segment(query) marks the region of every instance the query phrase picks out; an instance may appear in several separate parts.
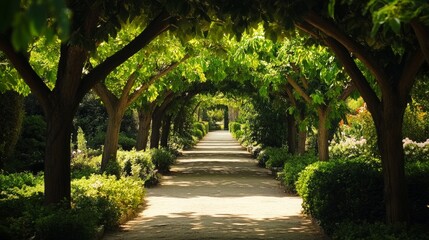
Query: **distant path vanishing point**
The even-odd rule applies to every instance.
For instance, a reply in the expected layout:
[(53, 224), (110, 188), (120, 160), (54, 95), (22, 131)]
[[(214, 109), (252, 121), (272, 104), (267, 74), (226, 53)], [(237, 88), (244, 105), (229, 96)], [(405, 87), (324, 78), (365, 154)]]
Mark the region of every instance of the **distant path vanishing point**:
[(296, 240), (319, 239), (325, 238), (312, 223), (309, 219), (301, 214), (301, 197), (286, 194), (267, 169), (257, 167), (256, 162), (232, 137), (228, 131), (216, 131), (208, 133), (192, 150), (185, 151), (182, 157), (178, 158), (177, 164), (173, 166), (170, 175), (164, 176), (160, 186), (147, 189), (146, 208), (134, 219), (122, 226), (120, 231), (106, 234), (104, 240), (133, 239), (292, 239)]

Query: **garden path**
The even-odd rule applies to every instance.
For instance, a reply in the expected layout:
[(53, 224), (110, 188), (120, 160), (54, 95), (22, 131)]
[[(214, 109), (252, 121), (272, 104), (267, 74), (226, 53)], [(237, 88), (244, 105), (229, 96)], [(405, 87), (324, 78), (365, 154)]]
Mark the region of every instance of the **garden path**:
[(296, 240), (317, 239), (323, 239), (323, 236), (310, 220), (301, 214), (301, 197), (285, 194), (277, 181), (273, 179), (269, 171), (256, 166), (256, 162), (231, 136), (228, 131), (216, 131), (208, 133), (192, 150), (185, 151), (183, 155), (172, 168), (170, 175), (164, 176), (160, 186), (153, 188), (147, 189), (147, 206), (137, 217), (122, 226), (120, 231), (106, 234), (104, 240), (134, 239), (292, 239)]

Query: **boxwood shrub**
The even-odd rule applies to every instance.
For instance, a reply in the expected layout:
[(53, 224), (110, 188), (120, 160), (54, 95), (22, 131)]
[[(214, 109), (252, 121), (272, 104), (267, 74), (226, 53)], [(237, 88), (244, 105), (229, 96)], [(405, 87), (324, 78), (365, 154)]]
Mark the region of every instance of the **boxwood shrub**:
[(298, 179), (299, 175), (300, 172), (305, 169), (305, 167), (317, 161), (317, 157), (313, 154), (307, 153), (308, 154), (298, 155), (289, 155), (285, 163), (284, 162), (284, 167), (282, 172), (279, 176), (281, 181), (285, 188), (286, 192), (296, 193), (296, 188), (295, 184)]
[[(336, 231), (343, 231), (337, 227), (345, 223), (349, 224), (371, 224), (385, 221), (385, 207), (383, 197), (383, 179), (379, 161), (375, 159), (361, 158), (357, 158), (352, 160), (332, 160), (329, 162), (316, 162), (307, 166), (299, 175), (296, 185), (296, 189), (298, 193), (303, 199), (303, 207), (304, 211), (317, 219), (326, 233), (336, 235)], [(429, 202), (429, 181), (427, 177), (429, 174), (429, 163), (416, 162), (418, 163), (406, 163), (406, 172), (408, 184), (408, 189), (410, 217), (412, 223), (425, 224), (429, 223), (429, 211), (427, 206)], [(384, 231), (385, 228), (380, 228), (379, 231)], [(374, 236), (377, 234), (375, 229)], [(347, 238), (337, 238), (340, 239), (349, 239)], [(403, 239), (401, 238), (391, 238), (394, 239)]]
[(357, 159), (352, 161), (341, 161), (317, 162), (306, 167), (300, 174), (296, 186), (297, 193), (303, 198), (303, 210), (318, 220), (322, 228), (330, 235), (335, 229), (335, 226), (342, 222), (349, 221), (359, 222), (362, 221), (373, 221), (382, 220), (384, 216), (383, 185), (383, 180), (380, 172), (380, 168), (376, 163), (363, 161)]

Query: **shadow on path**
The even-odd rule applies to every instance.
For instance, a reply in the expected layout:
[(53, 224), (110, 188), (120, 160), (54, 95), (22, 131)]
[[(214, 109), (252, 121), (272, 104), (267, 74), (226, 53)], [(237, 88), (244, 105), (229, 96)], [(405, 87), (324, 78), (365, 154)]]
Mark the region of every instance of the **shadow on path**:
[(147, 204), (144, 210), (134, 219), (121, 226), (121, 231), (107, 234), (104, 239), (304, 239), (323, 239), (323, 235), (319, 233), (309, 219), (301, 215), (301, 198), (285, 194), (277, 182), (270, 175), (270, 171), (257, 167), (256, 162), (231, 136), (227, 131), (210, 132), (193, 150), (185, 151), (183, 157), (179, 158), (170, 175), (164, 176), (161, 185), (147, 190)]

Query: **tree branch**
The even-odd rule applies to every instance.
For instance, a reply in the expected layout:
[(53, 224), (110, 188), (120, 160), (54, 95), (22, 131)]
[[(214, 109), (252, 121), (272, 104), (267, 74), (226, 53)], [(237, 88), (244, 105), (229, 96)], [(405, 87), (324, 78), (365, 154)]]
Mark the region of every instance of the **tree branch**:
[(308, 94), (301, 88), (293, 78), (288, 75), (286, 75), (287, 80), (289, 83), (307, 103), (311, 103), (312, 101), (312, 100)]
[(179, 61), (171, 64), (167, 67), (154, 75), (150, 77), (149, 81), (143, 84), (134, 92), (128, 97), (127, 105), (131, 105), (143, 92), (144, 91), (148, 89), (154, 82), (167, 74), (177, 67), (179, 65), (188, 59), (189, 59), (190, 55), (187, 54)]
[(429, 64), (429, 31), (427, 27), (426, 27), (421, 23), (416, 20), (414, 20), (410, 22), (411, 26), (413, 29), (415, 33), (417, 39), (419, 43), (421, 49), (425, 57), (428, 64)]
[(342, 101), (346, 100), (351, 94), (355, 89), (356, 91), (356, 88), (352, 82), (351, 84), (347, 85), (348, 86), (344, 89), (343, 90), (341, 94), (338, 99)]
[(32, 92), (36, 96), (43, 108), (46, 114), (51, 107), (51, 103), (49, 99), (51, 91), (46, 85), (43, 81), (41, 77), (37, 74), (30, 64), (27, 57), (23, 54), (16, 51), (13, 47), (7, 36), (3, 34), (0, 34), (0, 50), (4, 52), (7, 57), (21, 76), (25, 82), (30, 88)]
[(365, 65), (373, 74), (382, 91), (388, 87), (388, 77), (376, 60), (370, 54), (367, 50), (347, 35), (332, 22), (320, 16), (313, 11), (311, 11), (302, 18), (308, 23), (318, 29), (325, 34), (330, 37), (334, 39), (348, 50), (349, 54), (351, 53), (361, 60)]
[(84, 94), (90, 89), (97, 83), (103, 79), (105, 79), (109, 73), (137, 52), (148, 44), (155, 38), (162, 33), (168, 30), (172, 26), (171, 22), (171, 18), (166, 11), (162, 11), (158, 16), (149, 23), (143, 32), (136, 37), (124, 47), (108, 58), (103, 62), (98, 65), (89, 73), (83, 78), (82, 84), (79, 93)]
[(97, 83), (93, 88), (93, 89), (95, 92), (100, 98), (104, 104), (106, 108), (109, 113), (114, 112), (117, 107), (119, 100), (106, 86), (106, 85), (100, 82), (101, 83)]
[(333, 38), (328, 37), (324, 40), (342, 64), (345, 69), (352, 80), (354, 86), (357, 88), (361, 95), (367, 103), (369, 109), (371, 113), (376, 113), (381, 103), (379, 99), (358, 67), (351, 56), (346, 48), (340, 44)]
[(416, 79), (416, 75), (421, 67), (425, 60), (423, 53), (419, 50), (418, 50), (413, 53), (410, 53), (408, 58), (406, 58), (406, 63), (402, 71), (401, 77), (400, 77), (398, 85), (398, 89), (401, 101), (405, 104), (408, 99), (408, 96), (414, 83)]
[(138, 71), (142, 68), (143, 64), (141, 62), (140, 65), (139, 63), (133, 73), (129, 76), (125, 85), (122, 91), (120, 99), (121, 99), (121, 102), (124, 99), (128, 100), (128, 96), (138, 76)]

